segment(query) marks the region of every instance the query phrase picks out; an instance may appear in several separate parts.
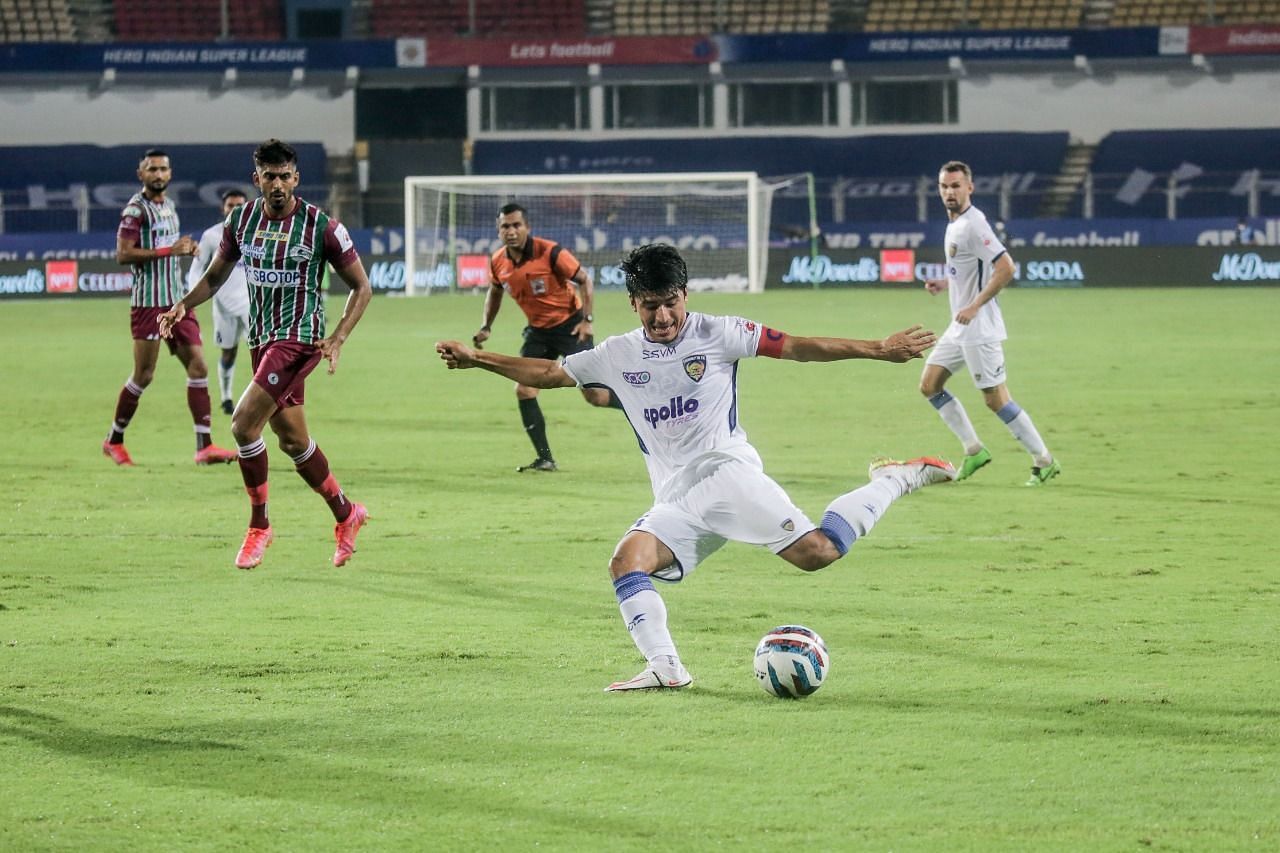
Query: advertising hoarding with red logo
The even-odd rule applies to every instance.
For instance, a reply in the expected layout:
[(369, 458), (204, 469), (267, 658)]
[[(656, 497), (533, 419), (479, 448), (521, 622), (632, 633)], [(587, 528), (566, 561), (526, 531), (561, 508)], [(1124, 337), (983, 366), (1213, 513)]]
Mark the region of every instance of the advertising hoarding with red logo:
[(78, 263), (74, 260), (55, 260), (46, 262), (45, 267), (46, 289), (47, 293), (77, 293)]
[(489, 284), (489, 259), (487, 255), (474, 254), (458, 255), (457, 262), (457, 280), (459, 288), (467, 288), (482, 287)]
[(880, 251), (881, 280), (887, 282), (909, 282), (915, 280), (915, 251), (911, 249), (890, 249)]
[(1280, 25), (1255, 25), (1251, 26), (1212, 27), (1189, 27), (1188, 52), (1213, 55), (1224, 54), (1273, 54), (1280, 53)]

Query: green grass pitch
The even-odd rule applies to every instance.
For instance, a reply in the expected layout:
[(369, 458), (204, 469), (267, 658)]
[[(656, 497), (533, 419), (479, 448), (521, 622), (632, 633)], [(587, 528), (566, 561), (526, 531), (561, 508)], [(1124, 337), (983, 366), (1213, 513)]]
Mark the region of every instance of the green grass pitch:
[[(331, 516), (272, 444), (271, 510), (277, 538), (258, 571), (232, 568), (248, 512), (237, 467), (196, 468), (180, 367), (166, 356), (127, 436), (137, 468), (117, 470), (98, 451), (130, 363), (126, 304), (120, 301), (0, 303), (3, 439), (0, 452), (0, 850), (688, 850), (799, 847), (820, 850), (1274, 850), (1280, 847), (1280, 552), (1268, 530), (1279, 519), (1280, 289), (1013, 291), (1005, 297), (1010, 387), (1064, 463), (1064, 475), (1045, 489), (1024, 488), (1030, 462), (964, 377), (952, 381), (996, 459), (969, 482), (930, 489), (900, 501), (843, 562), (808, 575), (761, 550), (730, 544), (678, 587), (662, 587), (675, 637), (696, 684), (685, 692), (606, 696), (601, 687), (643, 666), (619, 618), (605, 566), (615, 542), (652, 499), (634, 437), (617, 412), (589, 408), (570, 388), (542, 394), (560, 474), (516, 475), (531, 456), (508, 381), (477, 371), (447, 372), (432, 349), (438, 338), (468, 338), (480, 321), (478, 298), (375, 299), (331, 378), (318, 369), (307, 384), (309, 423), (342, 485), (373, 514), (352, 563), (334, 570)], [(796, 364), (754, 359), (740, 368), (741, 419), (771, 473), (814, 519), (833, 496), (863, 483), (872, 454), (960, 453), (955, 441), (916, 389), (921, 364)], [(917, 293), (852, 290), (692, 296), (693, 309), (742, 314), (794, 334), (876, 337), (918, 321), (942, 329), (946, 302)], [(751, 677), (751, 650), (767, 628), (794, 620), (822, 633), (834, 659), (828, 683), (802, 703), (767, 698)], [(634, 326), (625, 298), (606, 293), (595, 311), (602, 336)], [(510, 302), (499, 316), (492, 348), (514, 352), (522, 323)], [(228, 417), (214, 412), (215, 442), (229, 445)]]

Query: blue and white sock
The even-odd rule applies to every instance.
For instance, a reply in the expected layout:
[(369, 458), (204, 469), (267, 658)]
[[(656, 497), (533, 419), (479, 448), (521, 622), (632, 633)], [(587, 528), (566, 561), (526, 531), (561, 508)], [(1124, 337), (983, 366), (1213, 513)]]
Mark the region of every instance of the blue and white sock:
[(967, 413), (960, 401), (944, 389), (928, 399), (945, 423), (962, 444), (966, 455), (976, 454), (983, 446)]
[(907, 493), (907, 485), (895, 476), (884, 476), (846, 494), (839, 496), (828, 505), (819, 528), (827, 535), (842, 556), (846, 554), (857, 539), (867, 534), (893, 502)]
[(1010, 400), (997, 413), (1014, 437), (1032, 456), (1036, 466), (1045, 467), (1052, 463), (1052, 456), (1029, 416), (1016, 402)]
[[(639, 571), (626, 574), (613, 582), (622, 617), (634, 643), (646, 660), (652, 663), (659, 657), (668, 656), (675, 659), (678, 665), (678, 653), (667, 626), (667, 611), (663, 600), (654, 587), (649, 575)], [(669, 663), (663, 660), (664, 668)]]
[(233, 394), (233, 389), (235, 366), (234, 362), (228, 365), (220, 361), (218, 367), (219, 383), (221, 398), (224, 401), (234, 399)]

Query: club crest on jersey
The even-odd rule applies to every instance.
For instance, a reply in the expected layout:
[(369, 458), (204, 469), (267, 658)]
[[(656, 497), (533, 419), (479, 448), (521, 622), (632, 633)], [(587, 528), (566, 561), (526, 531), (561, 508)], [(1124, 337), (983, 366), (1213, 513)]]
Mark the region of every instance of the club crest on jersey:
[(707, 360), (705, 355), (696, 355), (684, 358), (682, 364), (687, 375), (695, 382), (699, 382), (705, 373)]
[(289, 248), (288, 253), (289, 258), (296, 261), (302, 262), (311, 260), (313, 253), (311, 249), (304, 245), (294, 245)]
[(948, 244), (947, 251), (949, 257), (956, 257), (958, 250), (958, 244), (952, 243)]

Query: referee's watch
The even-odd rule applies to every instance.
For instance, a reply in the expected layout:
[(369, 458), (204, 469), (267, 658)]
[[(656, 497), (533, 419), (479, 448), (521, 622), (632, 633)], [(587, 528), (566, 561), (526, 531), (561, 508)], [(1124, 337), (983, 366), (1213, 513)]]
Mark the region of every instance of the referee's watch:
[(585, 322), (592, 323), (593, 321), (593, 315), (589, 313), (586, 313), (583, 318)]

